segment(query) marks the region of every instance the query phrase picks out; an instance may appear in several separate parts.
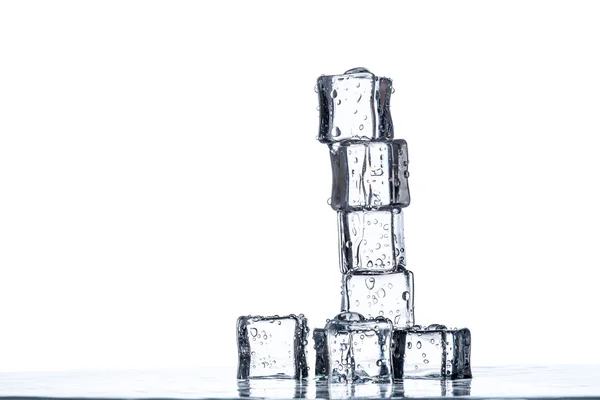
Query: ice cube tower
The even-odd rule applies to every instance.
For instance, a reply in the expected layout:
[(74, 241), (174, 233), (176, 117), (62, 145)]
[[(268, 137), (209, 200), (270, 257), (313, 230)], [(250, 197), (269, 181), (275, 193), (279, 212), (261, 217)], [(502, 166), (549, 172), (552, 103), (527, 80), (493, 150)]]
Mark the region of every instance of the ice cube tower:
[[(392, 378), (429, 377), (454, 379), (470, 377), (470, 333), (468, 329), (449, 329), (441, 325), (431, 325), (425, 328), (415, 325), (413, 273), (407, 269), (403, 228), (404, 217), (403, 210), (410, 202), (407, 142), (402, 139), (395, 139), (390, 109), (390, 98), (393, 91), (391, 79), (376, 76), (364, 68), (355, 68), (341, 75), (321, 76), (317, 81), (316, 91), (319, 99), (320, 123), (318, 140), (328, 146), (332, 165), (332, 181), (331, 206), (338, 213), (339, 255), (342, 278), (342, 314), (327, 323), (326, 328), (313, 331), (317, 356), (315, 373), (336, 381), (388, 380)], [(347, 340), (348, 336), (361, 338), (370, 328), (378, 339), (368, 341), (368, 347), (360, 340)], [(386, 324), (392, 327), (389, 347)]]
[[(355, 68), (341, 75), (321, 76), (315, 88), (319, 98), (320, 123), (318, 140), (329, 147), (332, 170), (331, 206), (338, 214), (339, 259), (342, 276), (341, 313), (328, 322), (324, 328), (313, 330), (314, 347), (316, 351), (315, 375), (329, 378), (329, 382), (391, 382), (398, 379), (413, 378), (461, 379), (471, 377), (470, 358), (471, 333), (468, 329), (449, 329), (442, 325), (430, 325), (424, 328), (414, 323), (414, 274), (407, 269), (403, 228), (404, 222), (403, 210), (410, 202), (407, 142), (402, 139), (395, 139), (389, 104), (393, 90), (391, 79), (376, 76), (364, 68)], [(303, 315), (284, 317), (239, 317), (238, 322), (238, 378), (282, 378), (303, 379), (308, 375), (305, 354), (307, 322)]]

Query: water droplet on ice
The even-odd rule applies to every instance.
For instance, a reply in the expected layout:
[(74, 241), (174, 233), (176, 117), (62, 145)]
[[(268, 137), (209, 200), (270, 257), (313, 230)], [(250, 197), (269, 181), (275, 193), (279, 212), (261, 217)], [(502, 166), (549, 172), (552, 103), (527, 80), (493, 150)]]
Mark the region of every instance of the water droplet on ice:
[(386, 295), (385, 289), (381, 288), (377, 291), (377, 295), (381, 298), (384, 298)]
[(440, 324), (431, 324), (424, 329), (429, 330), (443, 330), (448, 328), (444, 325)]
[(255, 328), (251, 328), (250, 332), (253, 337), (255, 337), (258, 333), (257, 329)]
[[(364, 126), (361, 124), (360, 126), (359, 124), (359, 129), (362, 130), (363, 130)], [(406, 172), (408, 171), (405, 171), (405, 175), (406, 177)]]
[(352, 242), (349, 240), (345, 242), (345, 246), (348, 248), (350, 248), (352, 246)]
[(404, 291), (406, 292), (403, 292), (402, 296), (403, 300), (408, 301), (410, 298), (410, 293), (408, 291)]
[(353, 68), (344, 72), (344, 75), (350, 74), (365, 73), (369, 73), (371, 72), (367, 69), (363, 67), (357, 67)]
[(365, 279), (365, 281), (366, 287), (370, 290), (372, 290), (374, 288), (375, 284), (375, 278), (371, 277), (369, 277)]
[(334, 89), (331, 94), (332, 98), (336, 98), (337, 96), (337, 91)]
[(341, 130), (337, 127), (336, 126), (333, 130), (333, 136), (335, 137), (339, 137), (341, 134)]
[(419, 340), (416, 345), (417, 349), (420, 349), (422, 346), (421, 342)]
[(357, 300), (356, 299), (355, 304), (357, 307), (361, 305), (360, 304), (359, 300)]

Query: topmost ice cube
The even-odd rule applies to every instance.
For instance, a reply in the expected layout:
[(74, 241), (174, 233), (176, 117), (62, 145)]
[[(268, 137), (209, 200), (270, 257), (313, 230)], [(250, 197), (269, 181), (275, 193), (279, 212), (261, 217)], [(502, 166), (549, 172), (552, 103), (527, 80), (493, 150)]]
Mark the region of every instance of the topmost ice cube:
[(392, 80), (388, 78), (378, 77), (362, 67), (346, 71), (343, 75), (321, 76), (317, 81), (317, 92), (319, 96), (320, 124), (319, 141), (330, 144), (338, 142), (393, 139), (393, 126), (389, 107), (392, 90)]

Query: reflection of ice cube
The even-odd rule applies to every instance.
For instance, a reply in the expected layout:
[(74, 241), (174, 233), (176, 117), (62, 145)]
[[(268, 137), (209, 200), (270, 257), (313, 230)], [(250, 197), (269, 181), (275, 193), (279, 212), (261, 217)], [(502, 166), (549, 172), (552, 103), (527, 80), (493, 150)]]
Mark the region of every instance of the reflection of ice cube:
[(301, 313), (299, 316), (292, 315), (284, 317), (277, 317), (243, 316), (238, 319), (237, 326), (238, 354), (238, 379), (257, 378), (285, 378), (300, 379), (307, 376), (307, 368), (305, 352), (308, 330), (307, 321)]
[(333, 180), (332, 185), (331, 207), (336, 210), (353, 210), (374, 209), (394, 207), (407, 207), (410, 203), (410, 195), (408, 185), (408, 158), (406, 141), (399, 139), (383, 142), (347, 143), (330, 145), (330, 154)]
[(390, 319), (396, 328), (408, 328), (414, 324), (414, 314), (413, 299), (414, 295), (413, 272), (406, 270), (397, 272), (376, 275), (370, 274), (347, 273), (344, 278), (342, 307), (344, 311), (357, 312), (368, 318), (384, 317)]
[(384, 318), (366, 320), (362, 315), (355, 313), (342, 313), (326, 324), (329, 364), (329, 371), (328, 375), (331, 382), (363, 382), (367, 381), (386, 382), (393, 380), (391, 360), (391, 338), (393, 326), (389, 320)]
[(392, 382), (363, 382), (359, 384), (333, 383), (327, 384), (321, 384), (317, 383), (317, 389), (316, 398), (325, 399), (383, 399), (398, 398), (397, 393)]
[(392, 87), (392, 81), (388, 78), (380, 78), (365, 70), (334, 76), (321, 76), (317, 82), (317, 91), (319, 95), (320, 129), (318, 138), (321, 142), (328, 143), (352, 140), (393, 139), (393, 126), (389, 106)]
[(265, 399), (306, 398), (307, 385), (305, 380), (273, 379), (266, 380), (258, 379), (246, 379), (237, 381), (239, 397), (261, 398)]
[(471, 380), (467, 379), (458, 381), (449, 381), (442, 379), (406, 379), (401, 382), (397, 382), (396, 386), (402, 386), (402, 391), (405, 397), (416, 397), (425, 398), (451, 396), (451, 397), (460, 396), (469, 396), (471, 391)]
[(406, 265), (405, 257), (403, 213), (401, 208), (395, 208), (391, 210), (338, 212), (338, 219), (340, 254), (340, 261), (342, 273), (352, 272), (383, 273), (398, 271)]
[(471, 378), (470, 359), (470, 332), (467, 328), (459, 329), (447, 329), (442, 325), (433, 325), (425, 329), (395, 330), (393, 338), (394, 346), (394, 374), (396, 379), (416, 377), (446, 378), (453, 379)]

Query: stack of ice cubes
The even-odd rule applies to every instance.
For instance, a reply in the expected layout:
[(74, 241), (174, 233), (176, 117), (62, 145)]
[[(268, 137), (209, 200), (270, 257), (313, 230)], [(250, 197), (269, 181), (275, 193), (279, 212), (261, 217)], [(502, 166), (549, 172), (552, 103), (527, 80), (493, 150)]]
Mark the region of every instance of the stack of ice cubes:
[[(355, 68), (341, 75), (322, 76), (318, 79), (316, 89), (319, 96), (320, 124), (318, 140), (329, 147), (332, 169), (332, 185), (331, 206), (338, 214), (340, 267), (342, 275), (342, 300), (341, 313), (327, 323), (324, 329), (313, 330), (316, 354), (315, 375), (326, 377), (332, 382), (390, 382), (396, 379), (419, 377), (455, 379), (471, 377), (470, 360), (470, 331), (466, 329), (452, 329), (436, 324), (425, 327), (415, 325), (413, 273), (407, 269), (403, 228), (403, 211), (410, 203), (407, 142), (402, 139), (395, 139), (389, 105), (393, 90), (391, 79), (376, 76), (364, 68)], [(307, 376), (306, 355), (307, 322), (303, 315), (284, 317), (242, 317), (238, 320), (239, 378), (280, 377), (301, 379)]]

